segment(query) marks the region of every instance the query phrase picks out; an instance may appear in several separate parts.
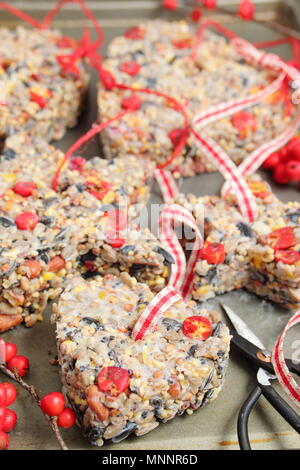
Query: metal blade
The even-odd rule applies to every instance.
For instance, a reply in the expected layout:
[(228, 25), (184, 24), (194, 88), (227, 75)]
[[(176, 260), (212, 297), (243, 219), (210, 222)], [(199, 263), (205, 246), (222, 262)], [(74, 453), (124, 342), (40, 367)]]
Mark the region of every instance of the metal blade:
[(235, 314), (231, 308), (224, 304), (220, 304), (226, 313), (236, 330), (238, 334), (259, 348), (263, 350), (267, 349), (266, 348), (261, 341), (252, 331), (242, 319), (236, 314)]
[(272, 374), (262, 368), (260, 368), (257, 373), (257, 379), (259, 384), (267, 386), (271, 385), (271, 381), (276, 379), (276, 375)]

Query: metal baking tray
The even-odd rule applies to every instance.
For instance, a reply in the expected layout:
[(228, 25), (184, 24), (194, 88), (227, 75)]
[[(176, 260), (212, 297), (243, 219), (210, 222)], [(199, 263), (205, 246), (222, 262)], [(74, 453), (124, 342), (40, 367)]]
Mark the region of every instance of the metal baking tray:
[[(177, 418), (140, 438), (130, 438), (119, 444), (101, 448), (108, 450), (167, 449), (238, 449), (236, 430), (237, 415), (241, 405), (255, 384), (255, 372), (244, 359), (231, 351), (230, 365), (223, 390), (215, 402), (191, 416)], [(3, 335), (4, 340), (17, 342), (20, 353), (29, 356), (31, 363), (31, 372), (27, 378), (28, 382), (33, 384), (41, 395), (60, 390), (60, 384), (58, 368), (49, 364), (49, 360), (56, 355), (54, 327), (49, 323), (50, 309), (48, 307), (44, 320), (31, 329), (20, 327)], [(145, 0), (101, 1), (95, 0), (87, 3), (96, 15), (105, 31), (106, 43), (114, 37), (130, 27), (144, 20), (160, 17), (176, 19), (186, 17), (188, 12), (184, 7), (171, 14), (162, 10), (160, 0)], [(288, 314), (269, 303), (241, 290), (217, 298), (206, 303), (210, 308), (214, 307), (219, 309), (219, 302), (224, 301), (243, 317), (269, 348), (273, 347), (276, 338), (289, 318)], [(40, 411), (24, 390), (18, 389), (18, 398), (14, 407), (19, 419), (16, 429), (11, 436), (11, 449), (58, 449), (58, 444), (44, 420)], [(251, 418), (250, 425), (250, 434), (253, 447), (257, 449), (292, 449), (300, 446), (300, 438), (262, 397)], [(298, 0), (280, 1), (257, 1), (257, 18), (261, 21), (290, 26), (299, 31), (300, 19), (300, 5)], [(260, 23), (246, 23), (222, 13), (209, 13), (213, 18), (224, 23), (238, 34), (250, 40), (263, 41), (279, 37), (279, 33)], [(77, 127), (69, 132), (63, 140), (55, 145), (65, 151), (97, 119), (96, 98), (96, 76), (94, 76), (91, 85), (86, 109)], [(54, 24), (66, 34), (79, 38), (88, 21), (83, 18), (76, 5), (69, 4), (60, 14)], [(180, 188), (185, 192), (195, 192), (199, 195), (218, 193), (222, 183), (222, 177), (217, 173), (184, 180)], [(20, 7), (37, 18), (41, 18), (55, 2), (32, 0), (30, 1), (11, 1), (10, 4)], [(63, 433), (69, 449), (92, 449), (90, 445), (82, 436), (79, 429), (75, 427)], [(300, 200), (299, 189), (282, 187), (272, 184), (275, 193), (283, 200)], [(0, 10), (0, 26), (13, 27), (19, 22), (7, 13)], [(102, 155), (96, 138), (85, 151), (85, 156)], [(300, 337), (300, 326), (289, 333), (287, 342), (291, 345), (295, 339)], [(273, 50), (286, 58), (290, 57), (289, 46), (281, 46)], [(229, 8), (234, 8), (238, 2), (220, 1), (220, 5)], [(154, 188), (152, 202), (159, 202), (160, 198), (158, 189)], [(291, 355), (291, 347), (287, 346), (286, 353)], [(7, 380), (1, 376), (0, 380)]]

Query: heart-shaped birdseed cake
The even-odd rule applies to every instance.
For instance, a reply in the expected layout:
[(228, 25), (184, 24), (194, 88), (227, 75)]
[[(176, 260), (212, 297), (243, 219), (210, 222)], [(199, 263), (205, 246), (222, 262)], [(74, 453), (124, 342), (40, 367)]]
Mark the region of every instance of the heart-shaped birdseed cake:
[[(181, 140), (186, 141), (182, 149), (171, 162), (178, 175), (191, 176), (195, 174), (216, 171), (215, 165), (210, 161), (206, 152), (197, 145), (197, 140), (185, 127), (185, 119), (179, 107), (159, 94), (164, 94), (178, 101), (184, 108), (191, 122), (199, 115), (212, 107), (253, 95), (269, 85), (276, 75), (270, 70), (252, 63), (247, 57), (241, 56), (231, 42), (222, 36), (211, 31), (204, 31), (200, 46), (195, 49), (197, 34), (195, 28), (184, 21), (165, 21), (157, 19), (127, 30), (124, 35), (113, 38), (108, 46), (106, 58), (103, 62), (103, 68), (116, 83), (134, 89), (141, 102), (140, 108), (132, 115), (125, 116), (120, 124), (108, 126), (100, 136), (107, 158), (134, 153), (138, 155), (146, 155), (158, 164), (163, 165), (169, 162), (173, 151)], [(251, 152), (280, 134), (291, 123), (296, 112), (296, 106), (293, 106), (289, 89), (283, 86), (280, 90), (259, 103), (228, 116), (221, 115), (217, 120), (208, 121), (205, 126), (205, 133), (217, 142), (237, 165)], [(99, 109), (99, 119), (104, 121), (121, 112), (122, 99), (129, 97), (131, 93), (115, 85), (102, 74), (102, 81), (99, 85), (98, 101)], [(147, 93), (138, 92), (147, 88)]]
[(99, 274), (129, 272), (138, 279), (149, 284), (154, 291), (161, 290), (167, 281), (171, 258), (148, 229), (138, 229), (133, 222), (141, 203), (145, 204), (148, 198), (152, 164), (133, 156), (109, 161), (96, 157), (88, 161), (81, 157), (74, 157), (67, 163), (60, 176), (56, 192), (51, 185), (57, 168), (64, 156), (59, 150), (38, 139), (32, 139), (25, 134), (19, 134), (6, 139), (5, 148), (0, 157), (0, 332), (10, 329), (22, 321), (28, 326), (33, 326), (41, 318), (48, 299), (55, 298), (68, 279), (75, 274), (91, 277)]
[(285, 203), (280, 201), (272, 191), (271, 187), (257, 175), (253, 175), (247, 182), (255, 198), (259, 213), (257, 220), (252, 223), (246, 223), (238, 208), (235, 196), (231, 194), (223, 198), (216, 195), (199, 197), (180, 194), (176, 197), (174, 202), (186, 208), (196, 208), (200, 206), (204, 209), (204, 245), (199, 254), (194, 273), (192, 295), (195, 300), (204, 301), (215, 296), (243, 287), (259, 296), (270, 300), (286, 308), (294, 309), (300, 307), (300, 203), (296, 201)]
[(209, 312), (192, 301), (186, 304), (182, 301), (175, 302), (162, 316), (155, 331), (147, 334), (141, 340), (135, 341), (132, 336), (132, 329), (145, 308), (152, 300), (154, 296), (147, 285), (139, 283), (124, 272), (120, 277), (109, 275), (86, 282), (78, 277), (68, 284), (57, 305), (54, 305), (59, 360), (64, 391), (76, 413), (84, 433), (92, 444), (100, 446), (106, 441), (118, 442), (133, 434), (140, 436), (156, 428), (160, 422), (165, 422), (185, 412), (189, 414), (216, 398), (221, 389), (228, 360), (230, 338), (228, 329), (220, 320), (218, 312)]
[(66, 129), (74, 126), (80, 113), (89, 82), (89, 75), (84, 59), (77, 55), (73, 60), (75, 50), (79, 47), (78, 41), (63, 36), (57, 31), (32, 29), (19, 27), (14, 30), (0, 28), (0, 104), (4, 99), (6, 106), (6, 110), (0, 110), (0, 137), (12, 135), (23, 129), (29, 135), (42, 138), (48, 141), (61, 139), (65, 133)]

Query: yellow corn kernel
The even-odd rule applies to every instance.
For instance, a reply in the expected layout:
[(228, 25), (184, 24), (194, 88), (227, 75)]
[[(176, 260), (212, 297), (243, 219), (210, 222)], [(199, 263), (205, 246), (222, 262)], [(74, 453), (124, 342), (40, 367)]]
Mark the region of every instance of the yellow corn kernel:
[(209, 286), (201, 286), (201, 287), (197, 289), (196, 293), (200, 295), (202, 295), (206, 294), (209, 290)]
[(253, 258), (253, 263), (256, 268), (260, 268), (261, 266), (261, 259), (259, 257), (255, 256)]
[(54, 209), (52, 208), (50, 208), (46, 210), (44, 214), (48, 217), (48, 216), (52, 216), (54, 213)]
[(44, 281), (46, 281), (53, 280), (55, 277), (56, 276), (55, 273), (49, 272), (47, 272), (43, 274), (42, 277)]
[(283, 223), (281, 224), (280, 224), (272, 226), (271, 230), (273, 231), (278, 229), (286, 227), (287, 226)]
[(99, 293), (99, 298), (102, 299), (104, 299), (106, 296), (107, 295), (106, 292), (102, 291)]
[(10, 182), (14, 182), (16, 179), (16, 175), (13, 173), (2, 173), (2, 175), (1, 175), (3, 179)]
[(77, 286), (74, 288), (75, 293), (76, 292), (80, 292), (85, 288), (81, 285)]
[(168, 265), (167, 267), (166, 265), (162, 274), (162, 277), (167, 278), (169, 273)]
[(109, 191), (103, 198), (102, 202), (105, 204), (108, 204), (114, 201), (115, 195), (116, 194), (112, 191)]

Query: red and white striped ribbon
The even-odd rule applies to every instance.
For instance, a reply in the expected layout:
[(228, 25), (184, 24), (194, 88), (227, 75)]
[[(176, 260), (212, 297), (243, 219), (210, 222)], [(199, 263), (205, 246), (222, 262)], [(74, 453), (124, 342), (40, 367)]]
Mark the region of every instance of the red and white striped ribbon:
[(249, 42), (241, 38), (233, 38), (231, 42), (236, 51), (243, 57), (249, 61), (258, 65), (281, 71), (279, 77), (258, 93), (250, 96), (218, 105), (203, 111), (194, 118), (192, 132), (196, 138), (197, 144), (205, 155), (216, 165), (218, 170), (222, 173), (226, 181), (222, 194), (226, 194), (230, 188), (236, 193), (239, 205), (242, 213), (249, 221), (253, 221), (257, 215), (257, 206), (253, 195), (243, 177), (256, 171), (266, 158), (275, 150), (286, 143), (295, 133), (300, 123), (300, 113), (296, 119), (282, 134), (268, 143), (264, 144), (249, 155), (238, 168), (234, 163), (229, 156), (218, 144), (203, 133), (199, 134), (198, 130), (206, 125), (226, 116), (231, 115), (246, 107), (253, 105), (269, 96), (279, 89), (287, 76), (294, 80), (300, 80), (300, 73), (293, 67), (287, 64), (275, 54), (267, 54), (257, 49)]
[(136, 341), (142, 339), (146, 334), (154, 331), (163, 314), (175, 303), (183, 299), (172, 286), (168, 286), (155, 296), (145, 309), (137, 321), (132, 332), (132, 336)]
[(240, 37), (236, 37), (231, 40), (231, 44), (239, 54), (247, 60), (259, 66), (268, 67), (274, 70), (282, 71), (293, 80), (299, 80), (300, 76), (299, 72), (296, 68), (282, 60), (278, 55), (270, 53), (266, 53), (263, 51), (259, 50), (252, 44), (246, 40)]
[(157, 168), (154, 172), (154, 175), (156, 180), (159, 185), (160, 189), (161, 190), (164, 202), (167, 203), (171, 201), (177, 195), (179, 191), (176, 183), (170, 171), (165, 170)]
[[(276, 151), (282, 147), (294, 136), (298, 129), (300, 125), (300, 113), (292, 124), (282, 133), (277, 137), (269, 142), (267, 142), (247, 156), (239, 166), (239, 170), (244, 177), (249, 176), (255, 172), (263, 163), (270, 154)], [(230, 184), (228, 181), (224, 183), (221, 193), (223, 197), (227, 195), (231, 188)]]
[(295, 402), (298, 407), (300, 407), (300, 387), (295, 380), (289, 370), (285, 361), (284, 353), (283, 349), (285, 337), (287, 332), (294, 326), (300, 323), (300, 311), (298, 311), (289, 321), (277, 341), (272, 355), (272, 361), (275, 372), (278, 380), (284, 389), (291, 399)]
[(233, 114), (247, 107), (253, 106), (269, 96), (273, 94), (281, 88), (285, 79), (286, 75), (283, 71), (279, 77), (266, 87), (257, 93), (236, 100), (232, 100), (209, 108), (201, 112), (194, 118), (193, 123), (197, 128), (197, 129), (202, 128), (211, 123), (217, 120), (222, 118)]
[(242, 176), (238, 168), (224, 150), (212, 139), (203, 133), (199, 133), (194, 130), (192, 130), (194, 136), (195, 136), (197, 144), (201, 150), (210, 161), (215, 164), (226, 180), (229, 181), (236, 194), (240, 209), (244, 217), (251, 222), (253, 222), (257, 216), (257, 207), (255, 198), (247, 183)]
[[(191, 212), (183, 207), (176, 204), (170, 204), (165, 206), (161, 213), (160, 220), (160, 239), (174, 258), (175, 262), (172, 266), (169, 284), (182, 294), (183, 298), (187, 298), (189, 296), (192, 285), (194, 270), (198, 257), (199, 251), (203, 245), (203, 237), (201, 231), (198, 226), (196, 221)], [(187, 263), (186, 260), (186, 256), (175, 231), (175, 226), (178, 225), (182, 229), (186, 226), (192, 229), (194, 238), (191, 242), (192, 248)]]

